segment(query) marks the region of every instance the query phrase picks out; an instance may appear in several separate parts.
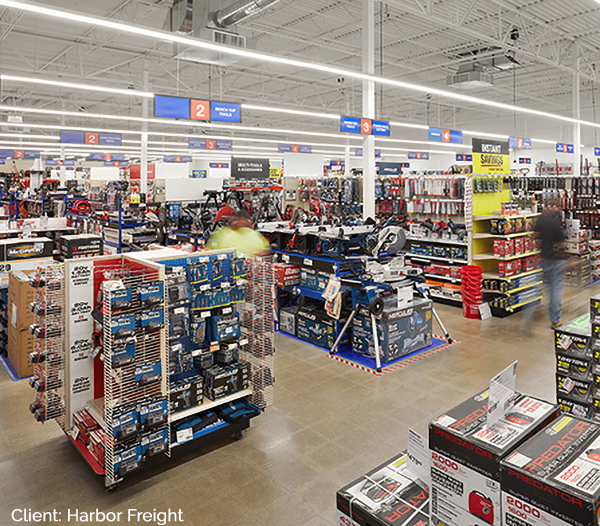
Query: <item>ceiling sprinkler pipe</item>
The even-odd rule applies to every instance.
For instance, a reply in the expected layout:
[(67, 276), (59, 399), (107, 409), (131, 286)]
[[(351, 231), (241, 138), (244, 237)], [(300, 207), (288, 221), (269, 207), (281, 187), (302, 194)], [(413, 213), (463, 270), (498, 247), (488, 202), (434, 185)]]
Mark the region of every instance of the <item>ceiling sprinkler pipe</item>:
[(230, 6), (219, 11), (214, 14), (213, 20), (216, 26), (220, 28), (225, 28), (236, 24), (250, 17), (279, 2), (279, 0), (240, 0)]

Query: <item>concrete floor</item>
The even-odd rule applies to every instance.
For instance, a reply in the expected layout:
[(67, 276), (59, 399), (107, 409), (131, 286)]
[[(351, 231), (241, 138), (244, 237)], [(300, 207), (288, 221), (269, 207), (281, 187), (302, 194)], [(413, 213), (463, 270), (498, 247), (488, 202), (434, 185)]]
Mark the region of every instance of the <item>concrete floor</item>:
[[(124, 512), (119, 524), (155, 524), (159, 522), (127, 521), (127, 510), (151, 511), (181, 510), (186, 525), (251, 525), (322, 526), (335, 524), (335, 491), (406, 448), (408, 427), (425, 434), (430, 420), (489, 384), (489, 378), (518, 358), (518, 390), (555, 402), (553, 336), (545, 307), (539, 307), (530, 318), (519, 314), (503, 319), (494, 318), (485, 322), (464, 319), (459, 308), (435, 305), (453, 338), (460, 340), (460, 344), (379, 377), (330, 359), (327, 353), (282, 336), (277, 338), (275, 404), (255, 420), (241, 441), (226, 440), (210, 450), (202, 450), (161, 468), (141, 473), (123, 482), (117, 491), (105, 494), (102, 480), (95, 477), (55, 423), (40, 425), (27, 410), (33, 394), (26, 381), (12, 382), (0, 366), (0, 526), (12, 524), (11, 513), (16, 508), (40, 511), (59, 510), (67, 523), (67, 510)], [(589, 311), (589, 297), (600, 292), (599, 285), (582, 290), (566, 289), (563, 322)]]

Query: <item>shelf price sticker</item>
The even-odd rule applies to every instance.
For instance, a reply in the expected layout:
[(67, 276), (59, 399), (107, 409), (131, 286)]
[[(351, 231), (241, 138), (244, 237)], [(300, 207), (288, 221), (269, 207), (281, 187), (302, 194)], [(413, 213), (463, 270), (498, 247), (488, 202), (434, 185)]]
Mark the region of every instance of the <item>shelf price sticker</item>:
[(176, 435), (177, 437), (177, 443), (181, 443), (189, 441), (193, 439), (193, 432), (192, 428), (186, 428), (188, 429), (178, 430)]

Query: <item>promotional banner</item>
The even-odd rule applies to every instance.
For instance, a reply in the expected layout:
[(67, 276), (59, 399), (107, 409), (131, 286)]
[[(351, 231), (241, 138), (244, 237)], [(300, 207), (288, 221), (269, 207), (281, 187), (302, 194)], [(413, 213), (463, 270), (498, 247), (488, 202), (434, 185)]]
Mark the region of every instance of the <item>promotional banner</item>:
[(490, 139), (484, 139), (472, 138), (473, 162), (473, 174), (487, 174), (510, 173), (510, 166), (509, 145), (508, 141), (502, 141)]
[(269, 171), (269, 159), (242, 158), (236, 157), (232, 157), (231, 166), (231, 176), (238, 179), (269, 179), (270, 172)]

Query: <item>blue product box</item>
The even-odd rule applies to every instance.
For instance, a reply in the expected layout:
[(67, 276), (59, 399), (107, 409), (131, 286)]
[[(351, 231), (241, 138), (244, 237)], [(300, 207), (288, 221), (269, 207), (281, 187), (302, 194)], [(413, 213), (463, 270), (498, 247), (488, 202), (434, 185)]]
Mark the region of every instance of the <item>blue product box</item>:
[(157, 398), (152, 400), (140, 403), (139, 406), (139, 418), (142, 430), (147, 430), (159, 427), (167, 423), (168, 417), (168, 408), (166, 399), (162, 398)]
[(135, 320), (135, 316), (125, 316), (113, 318), (111, 324), (111, 333), (114, 340), (124, 339), (133, 336), (136, 327)]
[(142, 308), (153, 308), (162, 305), (164, 301), (164, 285), (161, 281), (156, 283), (151, 283), (142, 285), (137, 288), (137, 296)]
[(210, 281), (210, 257), (202, 257), (197, 261), (191, 264), (189, 268), (190, 282), (193, 288), (197, 288), (197, 287)]
[(323, 313), (304, 308), (299, 308), (296, 317), (296, 337), (325, 348), (331, 349), (336, 339), (336, 321)]
[(143, 464), (141, 445), (138, 443), (134, 444), (130, 444), (115, 448), (113, 459), (114, 471), (114, 476), (120, 478), (141, 468)]
[(233, 312), (229, 314), (212, 316), (208, 319), (210, 324), (210, 328), (209, 337), (211, 342), (221, 342), (239, 339), (241, 335), (239, 319), (239, 313)]
[(247, 276), (247, 267), (246, 260), (238, 256), (231, 261), (231, 279), (237, 279), (242, 278)]
[(110, 296), (111, 312), (118, 312), (126, 310), (132, 307), (132, 288), (124, 288), (122, 289), (115, 289), (111, 290)]
[(123, 346), (113, 348), (113, 354), (111, 360), (111, 365), (113, 369), (119, 368), (133, 363), (135, 359), (135, 343), (130, 343)]
[[(384, 312), (377, 323), (381, 362), (385, 363), (431, 345), (433, 324), (432, 315), (432, 301), (418, 298), (414, 300), (404, 308), (397, 310)], [(361, 306), (352, 324), (352, 343), (354, 352), (374, 358), (375, 354), (370, 314), (367, 308)]]
[(168, 450), (169, 440), (168, 429), (161, 429), (163, 430), (153, 431), (142, 434), (141, 439), (141, 453), (144, 459), (153, 456), (166, 452)]
[(207, 334), (207, 323), (206, 319), (199, 319), (192, 322), (191, 327), (191, 341), (195, 344), (203, 346), (205, 342)]
[(161, 380), (162, 376), (161, 362), (156, 362), (148, 364), (141, 365), (136, 367), (135, 372), (135, 381), (140, 387), (152, 384)]
[(113, 412), (112, 424), (113, 430), (113, 436), (116, 441), (122, 442), (136, 435), (139, 429), (139, 411), (135, 405), (128, 405), (115, 409)]
[(228, 281), (230, 276), (230, 266), (229, 261), (233, 254), (227, 253), (224, 254), (210, 255), (210, 280), (213, 285)]
[(138, 327), (144, 329), (146, 332), (154, 330), (158, 330), (164, 326), (164, 309), (161, 309), (156, 310), (147, 312), (143, 312), (137, 315)]

